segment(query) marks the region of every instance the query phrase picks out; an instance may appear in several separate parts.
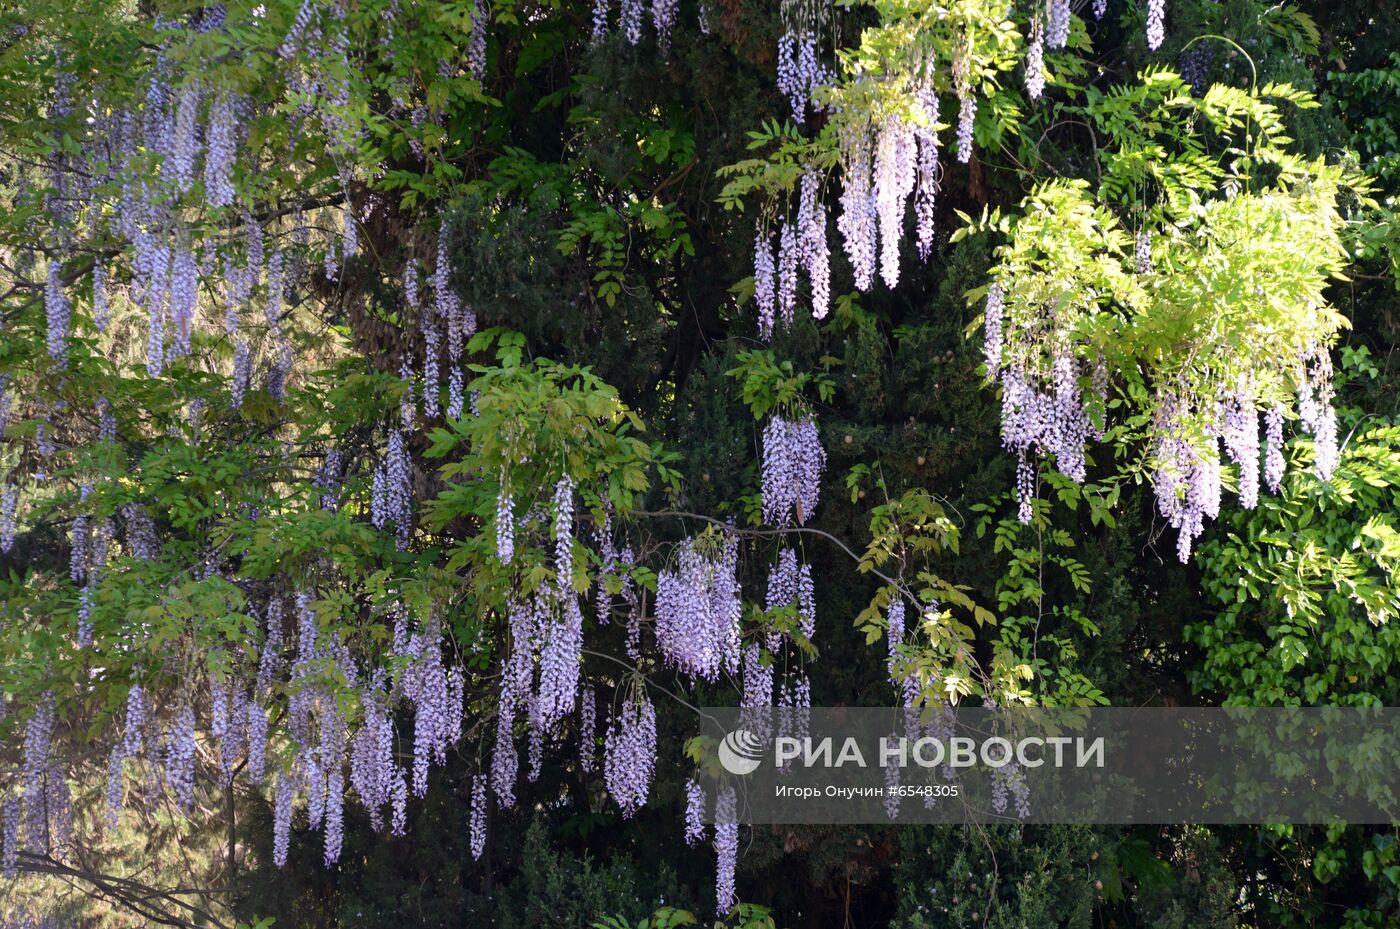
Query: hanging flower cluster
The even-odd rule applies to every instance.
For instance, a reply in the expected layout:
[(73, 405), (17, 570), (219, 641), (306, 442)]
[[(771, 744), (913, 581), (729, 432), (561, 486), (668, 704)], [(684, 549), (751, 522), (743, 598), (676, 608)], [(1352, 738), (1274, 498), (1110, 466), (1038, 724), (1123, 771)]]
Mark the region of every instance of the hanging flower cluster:
[[(1120, 354), (1114, 369), (1142, 382), (1118, 403), (1131, 406), (1145, 395), (1146, 467), (1162, 517), (1177, 531), (1177, 554), (1184, 563), (1208, 522), (1218, 516), (1231, 467), (1242, 507), (1256, 507), (1261, 480), (1274, 492), (1283, 480), (1285, 400), (1294, 395), (1300, 431), (1312, 437), (1313, 467), (1319, 479), (1329, 480), (1340, 458), (1329, 346), (1343, 322), (1321, 298), (1327, 281), (1343, 267), (1338, 197), (1347, 180), (1341, 168), (1308, 164), (1262, 192), (1202, 191), (1203, 206), (1188, 217), (1127, 234), (1078, 182), (1052, 182), (1037, 189), (1027, 201), (985, 296), (984, 353), (988, 378), (1000, 384), (1003, 445), (1016, 455), (1019, 516), (1031, 520), (1037, 462), (1045, 460), (1076, 483), (1087, 477), (1086, 443), (1104, 437), (1110, 405), (1107, 350)], [(1171, 254), (1170, 274), (1154, 258), (1154, 251)], [(1252, 289), (1239, 289), (1238, 280), (1256, 281)]]
[[(779, 553), (779, 557), (769, 574), (766, 593), (765, 610), (770, 611), (785, 608), (795, 608), (799, 629), (803, 637), (810, 641), (815, 633), (815, 594), (810, 564), (799, 565), (796, 554), (792, 549), (784, 547)], [(767, 644), (770, 651), (777, 651), (779, 638), (770, 634)]]
[(755, 240), (755, 295), (759, 310), (760, 332), (765, 339), (772, 339), (776, 320), (785, 326), (792, 326), (797, 303), (799, 274), (805, 271), (809, 277), (813, 317), (819, 320), (825, 318), (830, 308), (830, 253), (827, 237), (827, 212), (818, 195), (819, 173), (808, 169), (800, 185), (799, 205), (795, 222), (786, 219), (781, 223), (777, 245), (776, 258), (771, 234), (761, 227)]
[(762, 512), (765, 520), (776, 525), (803, 524), (814, 514), (820, 495), (820, 484), (827, 456), (820, 442), (814, 417), (810, 413), (791, 420), (777, 414), (772, 415), (763, 431)]
[(737, 578), (738, 544), (733, 535), (726, 535), (718, 550), (706, 553), (697, 539), (688, 539), (679, 548), (674, 569), (659, 572), (657, 578), (655, 634), (658, 648), (668, 664), (689, 675), (711, 681), (716, 679), (721, 669), (737, 674), (739, 665), (741, 604), (740, 589)]
[[(650, 17), (656, 32), (658, 47), (664, 55), (670, 47), (670, 35), (676, 24), (679, 6), (678, 0), (651, 0)], [(620, 0), (618, 25), (629, 44), (634, 46), (640, 43), (643, 34), (646, 0)], [(613, 0), (593, 0), (592, 13), (592, 39), (596, 44), (608, 35)], [(706, 3), (702, 0), (698, 10), (698, 22), (702, 33), (709, 33)]]
[(610, 723), (605, 741), (604, 776), (609, 792), (618, 804), (625, 818), (630, 818), (646, 802), (654, 771), (656, 755), (656, 714), (652, 703), (643, 695), (638, 699), (629, 699), (614, 715)]

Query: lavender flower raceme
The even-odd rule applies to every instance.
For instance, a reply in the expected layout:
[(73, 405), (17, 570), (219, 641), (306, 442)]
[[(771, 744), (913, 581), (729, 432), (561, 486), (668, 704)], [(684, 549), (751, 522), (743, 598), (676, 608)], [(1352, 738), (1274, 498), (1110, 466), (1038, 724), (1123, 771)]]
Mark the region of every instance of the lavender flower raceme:
[(694, 778), (689, 778), (686, 783), (685, 841), (687, 845), (694, 846), (703, 841), (706, 830), (704, 821), (705, 805), (704, 793), (700, 785)]
[(818, 200), (819, 172), (810, 169), (805, 172), (801, 181), (797, 225), (798, 253), (801, 265), (807, 270), (810, 279), (813, 317), (819, 320), (828, 315), (830, 304), (830, 256), (826, 233), (827, 219), (825, 208)]
[(1048, 13), (1048, 24), (1046, 38), (1046, 45), (1052, 49), (1064, 48), (1067, 44), (1071, 26), (1071, 5), (1070, 0), (1049, 0)]
[(21, 817), (21, 801), (18, 793), (9, 793), (0, 804), (0, 877), (13, 878), (17, 873), (17, 866), (19, 846), (19, 828)]
[(763, 338), (768, 339), (772, 337), (776, 306), (775, 271), (774, 257), (771, 238), (761, 226), (755, 238), (755, 268), (754, 277), (755, 297), (759, 310), (759, 329)]
[(1033, 100), (1039, 99), (1044, 90), (1045, 84), (1044, 53), (1045, 36), (1039, 16), (1032, 19), (1031, 36), (1025, 61), (1027, 95)]
[(652, 0), (652, 13), (653, 23), (657, 33), (657, 39), (658, 45), (664, 56), (669, 48), (671, 30), (675, 23), (679, 4), (678, 0)]
[(175, 252), (171, 266), (169, 306), (174, 331), (166, 359), (186, 357), (190, 351), (198, 289), (198, 269), (189, 242), (185, 239)]
[(250, 700), (246, 706), (247, 718), (246, 724), (247, 744), (246, 767), (249, 780), (254, 784), (260, 784), (265, 776), (266, 766), (266, 752), (269, 722), (266, 709), (256, 700)]
[(225, 92), (216, 97), (210, 106), (206, 136), (207, 146), (204, 175), (204, 194), (207, 205), (212, 208), (228, 207), (234, 202), (235, 192), (232, 181), (233, 164), (236, 156), (236, 136), (234, 106), (231, 94)]
[(1282, 405), (1274, 403), (1265, 414), (1266, 436), (1266, 448), (1264, 469), (1266, 482), (1271, 492), (1277, 494), (1281, 486), (1285, 470), (1283, 431), (1284, 410)]
[(809, 414), (792, 421), (774, 413), (765, 427), (763, 441), (762, 510), (764, 519), (776, 525), (786, 525), (793, 516), (800, 526), (813, 515), (818, 502), (821, 478), (826, 458), (819, 439), (814, 418)]
[(1260, 467), (1259, 425), (1257, 412), (1247, 384), (1241, 382), (1235, 392), (1225, 399), (1224, 406), (1223, 438), (1226, 451), (1239, 467), (1239, 493), (1241, 507), (1252, 510), (1258, 502)]
[(640, 41), (642, 32), (643, 0), (621, 0), (620, 26), (629, 44), (636, 46)]
[(899, 649), (904, 644), (905, 630), (905, 605), (902, 598), (896, 597), (889, 605), (887, 609), (887, 624), (888, 660), (887, 664), (891, 679), (897, 682), (900, 676), (897, 672), (900, 655)]
[(656, 629), (657, 645), (668, 664), (690, 675), (714, 681), (723, 667), (733, 673), (739, 666), (739, 628), (742, 609), (739, 584), (736, 577), (738, 552), (737, 541), (731, 537), (726, 540), (722, 550), (710, 555), (701, 552), (693, 539), (680, 545), (675, 569), (660, 571), (657, 576)]
[(496, 512), (496, 554), (502, 564), (511, 564), (515, 550), (513, 501), (511, 495), (506, 489), (506, 485), (503, 474)]
[(198, 82), (191, 80), (181, 90), (176, 111), (172, 144), (165, 167), (180, 193), (187, 193), (193, 185), (198, 148), (197, 125), (201, 94)]
[(927, 85), (920, 90), (920, 99), (927, 125), (915, 128), (918, 147), (917, 164), (917, 184), (915, 198), (916, 232), (916, 245), (921, 260), (926, 260), (932, 249), (935, 227), (935, 205), (940, 186), (938, 157), (939, 145), (936, 127), (939, 110), (939, 102), (932, 88)]
[(515, 799), (514, 790), (518, 772), (518, 756), (515, 748), (511, 715), (501, 711), (498, 715), (496, 738), (492, 756), (491, 786), (502, 808), (509, 809), (514, 805)]
[(881, 248), (880, 273), (887, 286), (895, 287), (899, 279), (899, 246), (902, 239), (906, 202), (915, 185), (917, 177), (917, 143), (913, 127), (898, 115), (891, 115), (881, 124), (875, 153), (874, 194)]
[(796, 303), (798, 276), (797, 238), (791, 223), (785, 220), (780, 229), (778, 255), (778, 284), (777, 305), (779, 314), (784, 325), (790, 326), (793, 320)]
[(46, 344), (49, 356), (57, 367), (61, 368), (67, 365), (67, 343), (70, 320), (70, 302), (63, 288), (60, 262), (55, 259), (48, 262), (47, 279), (44, 295), (44, 301), (47, 326)]
[(956, 139), (956, 152), (958, 160), (963, 163), (969, 163), (973, 148), (973, 136), (977, 106), (977, 102), (971, 91), (960, 88), (959, 93), (959, 110)]
[(235, 347), (233, 363), (233, 371), (230, 386), (230, 408), (235, 411), (241, 409), (251, 379), (252, 367), (251, 350), (246, 340), (240, 339)]
[(1000, 280), (992, 282), (988, 290), (984, 315), (984, 359), (988, 381), (995, 381), (1002, 366), (1002, 360), (1004, 332), (1004, 294)]
[(1154, 51), (1160, 47), (1164, 39), (1164, 32), (1165, 10), (1166, 0), (1147, 0), (1148, 4), (1146, 35), (1147, 46)]
[(473, 859), (478, 861), (485, 850), (487, 818), (487, 777), (483, 774), (478, 774), (473, 780), (470, 819), (470, 843)]
[(876, 260), (877, 234), (877, 220), (871, 183), (871, 158), (870, 141), (867, 133), (851, 131), (841, 138), (841, 160), (844, 182), (840, 200), (841, 212), (836, 225), (843, 238), (845, 252), (853, 267), (856, 286), (862, 291), (868, 290), (873, 282)]
[(596, 763), (596, 695), (593, 687), (584, 684), (580, 697), (580, 720), (579, 727), (580, 768), (586, 775), (594, 770)]
[(592, 29), (591, 38), (595, 44), (601, 41), (608, 31), (608, 23), (610, 0), (593, 0), (592, 21)]
[(280, 868), (286, 865), (290, 842), (292, 807), (294, 795), (294, 786), (291, 776), (284, 771), (279, 777), (274, 792), (274, 864)]
[(472, 77), (479, 81), (484, 77), (487, 63), (487, 33), (489, 9), (485, 0), (475, 0), (471, 12), (471, 29), (466, 52), (467, 68)]
[(619, 806), (625, 818), (630, 819), (646, 802), (656, 761), (656, 719), (654, 706), (644, 696), (639, 700), (628, 700), (610, 722), (605, 742), (604, 776), (607, 789)]
[(733, 787), (724, 787), (716, 799), (715, 824), (715, 846), (717, 854), (716, 887), (717, 914), (723, 919), (737, 903), (735, 892), (735, 874), (737, 862), (738, 843), (737, 798)]
[(0, 552), (7, 553), (12, 549), (16, 537), (17, 529), (18, 488), (7, 485), (0, 489)]
[(548, 726), (570, 714), (577, 698), (580, 662), (582, 654), (582, 612), (576, 597), (556, 592), (546, 591), (536, 594), (537, 628), (541, 630), (543, 640), (540, 647), (539, 688), (534, 710), (542, 726)]
[(573, 499), (574, 483), (572, 477), (566, 473), (560, 477), (555, 486), (553, 502), (556, 582), (560, 597), (570, 597), (573, 584)]
[(110, 320), (109, 296), (107, 290), (107, 268), (105, 262), (99, 260), (94, 263), (92, 275), (92, 309), (95, 326), (98, 332), (105, 333)]
[(165, 767), (167, 784), (178, 808), (186, 811), (192, 808), (195, 783), (195, 761), (197, 748), (195, 738), (195, 713), (192, 706), (186, 702), (177, 712), (167, 736), (165, 750)]
[(294, 57), (300, 49), (311, 28), (315, 10), (315, 0), (303, 0), (295, 18), (285, 37), (283, 42), (278, 51), (281, 58), (290, 59)]

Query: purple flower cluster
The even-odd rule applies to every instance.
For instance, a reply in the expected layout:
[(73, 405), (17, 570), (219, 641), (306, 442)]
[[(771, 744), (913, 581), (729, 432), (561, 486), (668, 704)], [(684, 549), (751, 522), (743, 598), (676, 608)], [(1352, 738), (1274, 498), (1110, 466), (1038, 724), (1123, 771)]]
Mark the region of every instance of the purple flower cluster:
[(774, 703), (774, 664), (763, 661), (764, 651), (758, 643), (751, 643), (744, 649), (742, 663), (741, 726), (766, 739), (771, 732), (769, 709)]
[(1045, 41), (1045, 34), (1040, 18), (1037, 16), (1032, 18), (1031, 34), (1025, 61), (1026, 85), (1027, 94), (1033, 100), (1038, 100), (1044, 91), (1046, 79), (1044, 63)]
[(1135, 273), (1140, 274), (1149, 273), (1152, 269), (1152, 231), (1147, 229), (1141, 229), (1136, 232), (1134, 238), (1134, 257)]
[(583, 619), (577, 597), (543, 588), (535, 594), (536, 626), (540, 640), (538, 690), (531, 710), (542, 726), (549, 726), (573, 712), (577, 694), (582, 653)]
[(732, 787), (724, 787), (719, 793), (716, 801), (714, 842), (717, 854), (716, 883), (716, 898), (717, 914), (723, 919), (736, 904), (735, 881), (738, 847), (738, 832), (737, 799), (735, 791)]
[(706, 829), (704, 821), (705, 811), (705, 799), (703, 790), (698, 782), (693, 778), (689, 778), (686, 783), (685, 840), (687, 845), (695, 846), (704, 840)]
[(754, 284), (755, 297), (759, 310), (759, 327), (763, 339), (771, 339), (773, 331), (776, 301), (774, 253), (771, 238), (761, 226), (755, 238)]
[(585, 683), (581, 689), (579, 704), (580, 719), (579, 728), (580, 769), (584, 774), (592, 773), (596, 765), (596, 722), (597, 716), (596, 695), (593, 687)]
[(291, 823), (295, 790), (294, 780), (290, 772), (284, 772), (279, 776), (274, 793), (274, 849), (273, 854), (274, 864), (279, 868), (285, 866), (290, 845)]
[(267, 710), (256, 700), (248, 700), (246, 707), (246, 724), (247, 744), (246, 767), (249, 781), (256, 785), (263, 781), (266, 771), (266, 754), (269, 724)]
[(1160, 47), (1164, 39), (1165, 21), (1165, 10), (1166, 0), (1147, 0), (1148, 5), (1146, 31), (1146, 41), (1149, 48), (1155, 51)]
[(17, 532), (18, 488), (12, 485), (6, 485), (0, 488), (0, 552), (8, 553), (13, 547)]
[(67, 343), (70, 321), (70, 301), (64, 290), (61, 274), (61, 263), (56, 259), (51, 259), (48, 264), (44, 301), (47, 326), (46, 346), (49, 356), (57, 367), (65, 367), (67, 360)]
[(1067, 44), (1071, 26), (1071, 0), (1049, 0), (1048, 11), (1048, 25), (1046, 39), (1046, 43), (1050, 49), (1062, 49)]
[(1004, 293), (1000, 280), (994, 280), (988, 290), (984, 315), (984, 355), (986, 374), (989, 381), (995, 381), (1002, 366), (1002, 358), (1004, 343)]
[(830, 253), (827, 237), (827, 215), (825, 205), (820, 202), (819, 191), (821, 176), (816, 170), (808, 169), (801, 180), (797, 221), (797, 243), (799, 262), (807, 271), (810, 281), (813, 318), (820, 320), (826, 317), (830, 308), (831, 285), (830, 280)]
[(644, 4), (643, 0), (621, 0), (620, 26), (630, 44), (635, 46), (640, 42), (642, 31), (643, 12)]
[(473, 78), (479, 81), (484, 77), (487, 63), (487, 28), (489, 24), (489, 8), (485, 0), (475, 0), (471, 12), (471, 21), (472, 27), (466, 50), (467, 69)]
[(11, 878), (16, 876), (19, 846), (19, 828), (21, 816), (21, 800), (17, 793), (9, 793), (0, 804), (0, 877)]
[(390, 522), (394, 522), (400, 548), (406, 547), (411, 525), (411, 506), (412, 494), (410, 465), (404, 443), (404, 434), (398, 430), (390, 430), (385, 459), (375, 471), (372, 483), (371, 521), (375, 528), (382, 529)]
[(94, 263), (92, 275), (92, 309), (95, 327), (99, 333), (105, 333), (110, 321), (109, 295), (107, 289), (107, 267), (105, 262), (99, 260)]
[(956, 154), (959, 161), (966, 164), (970, 161), (973, 149), (975, 120), (977, 109), (977, 100), (970, 90), (960, 85), (958, 89), (959, 109), (956, 133)]
[(247, 341), (240, 339), (235, 346), (233, 362), (233, 370), (230, 387), (230, 408), (235, 411), (241, 409), (247, 390), (250, 384), (252, 367), (251, 349)]
[(167, 360), (186, 357), (190, 352), (198, 290), (198, 268), (189, 242), (186, 238), (175, 251), (171, 265), (169, 302), (170, 316), (174, 331), (167, 355)]
[(479, 774), (473, 779), (470, 815), (470, 846), (473, 859), (479, 861), (485, 849), (487, 820), (487, 777), (483, 774)]
[(843, 188), (840, 198), (841, 212), (837, 220), (837, 227), (843, 239), (845, 253), (852, 264), (856, 286), (863, 291), (869, 290), (873, 282), (876, 260), (877, 219), (871, 177), (871, 149), (869, 135), (863, 131), (847, 131), (841, 136), (840, 155), (843, 177)]
[(1266, 482), (1271, 492), (1278, 493), (1281, 487), (1285, 469), (1283, 426), (1285, 412), (1282, 404), (1273, 404), (1265, 414), (1266, 445), (1264, 469)]
[(914, 190), (917, 177), (917, 143), (914, 127), (897, 114), (892, 114), (880, 125), (875, 152), (873, 187), (880, 242), (880, 273), (887, 286), (894, 288), (899, 280), (899, 247), (902, 239), (907, 199)]
[(199, 151), (198, 126), (201, 92), (198, 82), (190, 79), (182, 88), (176, 110), (170, 149), (163, 167), (178, 191), (186, 194), (192, 187), (195, 174), (195, 165)]
[(560, 597), (571, 597), (573, 585), (573, 507), (574, 485), (572, 477), (565, 472), (556, 483), (553, 498), (554, 521), (553, 530), (555, 550), (555, 581)]
[(652, 0), (652, 17), (657, 36), (657, 43), (663, 55), (669, 50), (670, 36), (671, 31), (675, 24), (680, 0)]
[(591, 38), (595, 43), (600, 42), (607, 33), (608, 27), (610, 0), (593, 0), (592, 17), (592, 29)]
[(290, 59), (294, 57), (313, 31), (320, 31), (313, 26), (313, 20), (316, 5), (314, 0), (303, 0), (301, 5), (278, 51), (280, 56), (284, 59)]
[(1018, 455), (1018, 496), (1021, 520), (1028, 522), (1031, 516), (1027, 485), (1032, 471), (1030, 464), (1031, 456), (1053, 456), (1059, 471), (1079, 483), (1086, 478), (1085, 446), (1090, 429), (1079, 386), (1080, 364), (1065, 348), (1057, 347), (1052, 352), (1049, 383), (1045, 384), (1043, 375), (1033, 375), (1018, 363), (1001, 370), (1002, 392), (1001, 430), (1004, 447)]
[(152, 560), (159, 556), (160, 544), (156, 534), (155, 524), (143, 505), (132, 503), (123, 506), (122, 511), (126, 529), (125, 537), (127, 550), (132, 556), (142, 560)]
[(1246, 509), (1253, 509), (1257, 504), (1259, 492), (1260, 454), (1259, 417), (1247, 384), (1242, 381), (1234, 392), (1225, 398), (1223, 405), (1222, 437), (1226, 451), (1239, 468), (1239, 493), (1240, 505)]
[(640, 699), (629, 699), (616, 713), (610, 722), (605, 741), (604, 776), (606, 787), (620, 808), (624, 817), (629, 819), (646, 803), (655, 766), (657, 753), (655, 708), (643, 695)]
[[(778, 560), (770, 571), (767, 584), (765, 610), (771, 611), (788, 608), (795, 609), (799, 629), (803, 637), (810, 642), (815, 632), (815, 601), (811, 567), (808, 563), (799, 565), (796, 554), (792, 549), (784, 547), (779, 553)], [(771, 633), (767, 641), (769, 649), (776, 651), (781, 637)]]
[(742, 608), (740, 587), (736, 575), (738, 560), (737, 539), (727, 534), (721, 550), (706, 554), (692, 538), (679, 546), (674, 570), (663, 570), (657, 574), (656, 629), (657, 645), (667, 664), (689, 675), (711, 681), (716, 680), (722, 667), (734, 674), (739, 664), (739, 627)]
[(808, 414), (790, 420), (774, 413), (765, 428), (763, 440), (762, 495), (762, 513), (765, 520), (776, 525), (788, 525), (794, 517), (797, 524), (802, 526), (814, 513), (819, 499), (820, 483), (827, 456), (820, 442), (814, 417)]
[(496, 554), (502, 564), (509, 565), (513, 559), (515, 550), (513, 501), (506, 484), (505, 477), (503, 472), (500, 491), (498, 495), (496, 511)]
[(1336, 413), (1332, 401), (1333, 394), (1331, 357), (1326, 347), (1320, 344), (1313, 344), (1300, 354), (1299, 360), (1305, 374), (1298, 389), (1298, 416), (1301, 427), (1312, 435), (1314, 440), (1314, 470), (1320, 480), (1329, 481), (1339, 462), (1339, 450)]
[(1205, 520), (1218, 516), (1221, 499), (1221, 467), (1218, 437), (1206, 436), (1204, 442), (1195, 442), (1185, 437), (1184, 424), (1189, 421), (1190, 406), (1181, 396), (1168, 392), (1161, 392), (1152, 421), (1154, 470), (1152, 481), (1160, 513), (1178, 533), (1178, 557), (1183, 564), (1188, 561), (1195, 538), (1203, 532)]
[(785, 326), (792, 326), (796, 304), (798, 280), (798, 262), (797, 239), (791, 222), (785, 220), (780, 227), (777, 258), (777, 306), (779, 317)]
[(361, 693), (363, 723), (351, 739), (350, 758), (350, 783), (369, 814), (372, 827), (377, 831), (383, 828), (383, 808), (391, 801), (397, 770), (393, 755), (394, 729), (388, 710), (386, 697), (379, 686), (371, 686)]
[(210, 105), (206, 135), (207, 148), (204, 169), (204, 194), (207, 205), (211, 208), (227, 207), (234, 203), (235, 191), (232, 180), (233, 166), (236, 156), (236, 123), (234, 102), (231, 93), (225, 92), (218, 95)]
[(777, 53), (777, 87), (789, 100), (794, 121), (799, 125), (803, 124), (808, 107), (818, 110), (815, 95), (818, 89), (832, 82), (834, 75), (819, 60), (818, 40), (814, 32), (804, 29), (799, 34), (788, 28), (779, 38)]
[(178, 708), (166, 737), (165, 754), (165, 774), (167, 786), (178, 808), (186, 812), (192, 808), (195, 785), (195, 762), (197, 749), (195, 733), (196, 719), (193, 706), (187, 703)]
[(917, 188), (915, 194), (916, 244), (920, 260), (926, 260), (931, 252), (935, 228), (935, 209), (937, 195), (940, 189), (939, 157), (939, 142), (935, 127), (939, 113), (939, 102), (932, 88), (925, 85), (919, 95), (926, 124), (914, 128), (918, 144), (917, 167)]
[(900, 650), (905, 638), (905, 604), (902, 598), (896, 597), (888, 606), (886, 614), (887, 622), (888, 668), (891, 679), (897, 683), (903, 676), (899, 671), (898, 665), (901, 659)]

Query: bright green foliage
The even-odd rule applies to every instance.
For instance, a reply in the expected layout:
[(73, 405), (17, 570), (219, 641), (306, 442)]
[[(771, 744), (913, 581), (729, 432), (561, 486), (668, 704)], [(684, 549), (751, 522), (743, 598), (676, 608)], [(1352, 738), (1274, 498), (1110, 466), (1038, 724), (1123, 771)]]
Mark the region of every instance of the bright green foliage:
[(1340, 704), (1393, 705), (1396, 700), (1396, 657), (1400, 652), (1400, 624), (1394, 622), (1400, 603), (1400, 527), (1395, 516), (1400, 499), (1400, 428), (1362, 425), (1345, 446), (1337, 474), (1326, 484), (1305, 470), (1293, 472), (1279, 497), (1265, 496), (1256, 512), (1233, 515), (1228, 531), (1205, 546), (1200, 556), (1204, 589), (1224, 607), (1212, 621), (1187, 628), (1187, 640), (1202, 650), (1203, 662), (1193, 681), (1204, 693), (1219, 693), (1226, 703), (1251, 706)]

